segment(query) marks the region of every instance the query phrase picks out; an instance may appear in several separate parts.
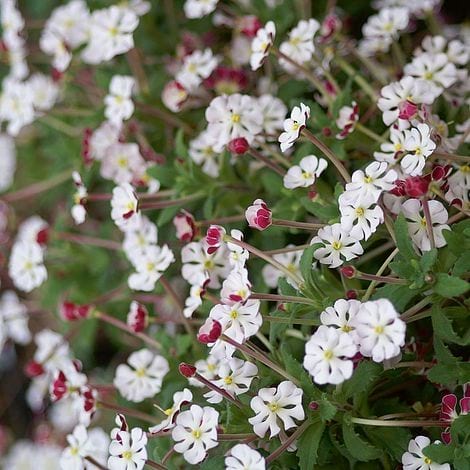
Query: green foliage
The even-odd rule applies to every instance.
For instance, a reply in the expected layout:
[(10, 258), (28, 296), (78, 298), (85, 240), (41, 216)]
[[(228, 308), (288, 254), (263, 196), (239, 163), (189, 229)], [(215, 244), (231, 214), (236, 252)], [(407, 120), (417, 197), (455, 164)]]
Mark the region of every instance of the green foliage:
[(299, 468), (302, 470), (308, 470), (317, 464), (318, 451), (325, 428), (325, 424), (321, 421), (315, 420), (304, 432), (298, 440), (298, 448), (297, 455), (299, 458)]

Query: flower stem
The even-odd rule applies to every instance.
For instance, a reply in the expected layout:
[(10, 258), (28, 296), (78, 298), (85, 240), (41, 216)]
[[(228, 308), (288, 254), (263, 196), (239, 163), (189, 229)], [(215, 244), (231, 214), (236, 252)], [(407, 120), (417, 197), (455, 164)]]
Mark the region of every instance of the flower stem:
[(34, 183), (22, 189), (6, 194), (2, 198), (4, 202), (10, 203), (29, 198), (36, 196), (43, 192), (47, 191), (71, 179), (72, 170), (66, 170), (46, 180)]
[(379, 135), (374, 132), (359, 122), (356, 122), (355, 127), (356, 129), (373, 140), (379, 143), (383, 143), (386, 142), (386, 139)]
[(148, 459), (147, 459), (145, 463), (145, 465), (146, 465), (153, 468), (161, 470), (167, 470), (167, 467), (164, 466), (152, 460)]
[(284, 441), (282, 445), (269, 455), (266, 458), (266, 463), (270, 463), (275, 460), (279, 457), (289, 448), (291, 444), (299, 438), (311, 424), (311, 422), (307, 420), (290, 436)]
[(101, 470), (108, 470), (108, 467), (105, 466), (101, 464), (92, 457), (91, 456), (88, 456), (84, 457), (84, 459), (89, 462), (95, 467)]
[(110, 240), (103, 239), (84, 235), (65, 232), (54, 232), (54, 235), (59, 239), (85, 245), (95, 246), (105, 248), (111, 250), (117, 251), (121, 250), (121, 243)]
[(141, 102), (135, 102), (136, 108), (140, 110), (144, 114), (150, 116), (155, 117), (161, 120), (170, 126), (177, 129), (182, 129), (185, 134), (190, 135), (194, 134), (193, 128), (183, 121), (177, 117), (165, 110), (149, 104)]
[(253, 148), (250, 148), (247, 153), (251, 154), (254, 158), (258, 160), (278, 174), (283, 177), (286, 173), (287, 172), (276, 163), (277, 162), (272, 161), (267, 157), (260, 152)]
[(345, 182), (350, 182), (351, 178), (349, 174), (343, 164), (337, 156), (322, 142), (308, 130), (304, 128), (301, 133), (321, 151), (330, 161), (336, 168), (343, 178)]
[(225, 390), (224, 390), (211, 382), (207, 379), (198, 373), (196, 372), (194, 376), (194, 378), (209, 388), (228, 400), (232, 403), (239, 408), (243, 408), (243, 406), (241, 402), (236, 398), (231, 395)]
[(224, 236), (225, 241), (228, 241), (247, 250), (248, 251), (253, 254), (264, 260), (283, 273), (298, 285), (302, 284), (303, 280), (299, 278), (296, 274), (291, 272), (287, 267), (277, 261), (273, 258), (262, 251), (245, 242), (236, 239), (227, 235)]
[(102, 320), (128, 333), (133, 336), (137, 337), (150, 346), (158, 350), (162, 350), (162, 345), (157, 341), (144, 333), (137, 333), (132, 330), (128, 325), (120, 320), (109, 315), (103, 312), (94, 310), (93, 315), (94, 317)]
[(304, 297), (291, 296), (279, 295), (278, 294), (258, 293), (252, 292), (249, 299), (256, 299), (277, 302), (288, 302), (306, 304), (310, 304), (314, 303), (309, 299)]
[(425, 307), (432, 303), (434, 299), (433, 298), (432, 296), (428, 296), (423, 299), (416, 304), (412, 307), (403, 313), (400, 317), (403, 320), (408, 319), (414, 315), (419, 312)]
[(453, 154), (442, 152), (433, 152), (431, 158), (442, 158), (448, 160), (457, 162), (470, 163), (470, 156), (465, 156)]
[(152, 201), (147, 202), (139, 203), (139, 209), (145, 210), (148, 209), (161, 209), (174, 206), (179, 205), (199, 199), (203, 197), (204, 195), (200, 193), (196, 193), (188, 196), (176, 199), (163, 201), (151, 202)]
[(393, 427), (444, 427), (448, 426), (448, 423), (442, 421), (422, 420), (424, 421), (393, 420), (388, 420), (370, 419), (352, 417), (351, 422), (370, 426)]
[(130, 416), (152, 424), (156, 424), (157, 418), (146, 413), (133, 409), (113, 404), (99, 400), (97, 403), (97, 407), (114, 411), (114, 412)]
[(44, 123), (55, 130), (57, 130), (70, 137), (75, 138), (79, 136), (81, 131), (77, 128), (70, 125), (55, 117), (51, 115), (45, 115), (40, 118), (40, 122)]
[(245, 215), (243, 214), (239, 214), (241, 215), (236, 215), (217, 218), (197, 221), (196, 224), (198, 226), (207, 226), (215, 224), (216, 225), (220, 225), (228, 223), (243, 221), (245, 221)]
[(272, 361), (266, 356), (260, 352), (256, 351), (244, 344), (238, 343), (225, 335), (221, 335), (221, 340), (225, 341), (247, 355), (257, 360), (262, 363), (267, 367), (273, 370), (286, 379), (292, 381), (295, 385), (300, 386), (300, 382), (281, 367), (277, 364)]
[(274, 255), (278, 254), (289, 253), (297, 251), (302, 251), (310, 247), (312, 245), (308, 244), (303, 244), (305, 245), (289, 246), (284, 248), (265, 251), (263, 252), (267, 255)]
[(295, 228), (307, 230), (317, 230), (324, 227), (326, 224), (307, 223), (281, 219), (272, 219), (272, 225), (289, 227), (290, 228)]
[[(398, 248), (396, 248), (387, 258), (379, 269), (376, 274), (376, 276), (381, 276), (390, 263), (399, 252)], [(372, 281), (369, 285), (367, 290), (362, 299), (362, 302), (369, 300), (378, 281), (374, 280), (372, 280)]]
[(353, 79), (366, 94), (371, 98), (374, 103), (376, 102), (378, 98), (377, 94), (367, 81), (367, 80), (362, 77), (359, 73), (355, 71), (353, 67), (349, 65), (346, 61), (336, 55), (335, 61), (344, 72)]

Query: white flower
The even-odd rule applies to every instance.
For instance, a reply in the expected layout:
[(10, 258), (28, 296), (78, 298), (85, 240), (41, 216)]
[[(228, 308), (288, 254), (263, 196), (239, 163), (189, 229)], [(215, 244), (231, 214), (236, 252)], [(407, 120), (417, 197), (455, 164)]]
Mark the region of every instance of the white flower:
[(133, 260), (136, 269), (136, 273), (131, 274), (128, 279), (128, 285), (133, 290), (140, 290), (150, 292), (155, 288), (155, 284), (169, 265), (175, 261), (174, 254), (166, 244), (161, 247), (156, 245), (150, 245), (143, 255), (137, 255)]
[(254, 140), (254, 138), (262, 129), (262, 122), (263, 118), (257, 108), (257, 101), (248, 95), (243, 95), (236, 93), (228, 96), (226, 95), (219, 96), (213, 99), (206, 111), (205, 116), (208, 123), (207, 132), (215, 139), (214, 149), (220, 152), (232, 139), (243, 137), (250, 143)]
[[(409, 199), (403, 203), (401, 208), (404, 215), (408, 222), (408, 232), (414, 244), (422, 251), (427, 251), (431, 250), (431, 243), (429, 238), (426, 219), (423, 210), (421, 201), (417, 199)], [(435, 241), (435, 246), (439, 248), (446, 245), (446, 241), (443, 235), (443, 230), (450, 230), (450, 227), (446, 223), (448, 219), (448, 213), (444, 206), (441, 202), (434, 200), (429, 200), (428, 203), (432, 227), (433, 237)]]
[(407, 8), (398, 8), (387, 8), (381, 9), (377, 15), (370, 16), (362, 29), (363, 35), (366, 37), (380, 37), (389, 38), (395, 40), (398, 38), (398, 32), (404, 30), (408, 26), (409, 16)]
[(115, 223), (122, 231), (134, 229), (139, 226), (141, 213), (138, 210), (138, 200), (134, 191), (134, 188), (128, 183), (121, 184), (123, 185), (118, 186), (113, 189), (113, 196), (111, 200), (111, 217)]
[(192, 317), (193, 313), (201, 306), (203, 301), (202, 297), (204, 293), (205, 289), (205, 285), (208, 283), (209, 279), (204, 279), (200, 285), (192, 285), (190, 290), (190, 294), (185, 300), (185, 305), (183, 311), (184, 317), (188, 318)]
[(454, 64), (449, 61), (447, 56), (443, 53), (434, 54), (424, 53), (414, 58), (412, 62), (404, 67), (405, 74), (418, 78), (427, 82), (428, 86), (436, 99), (446, 88), (448, 88), (456, 82), (457, 78), (457, 70)]
[(425, 81), (408, 76), (404, 76), (400, 81), (390, 83), (381, 89), (381, 96), (377, 103), (378, 108), (383, 112), (382, 118), (384, 123), (389, 126), (399, 118), (402, 108), (407, 102), (415, 105), (420, 104), (432, 104), (434, 100), (434, 95), (430, 90), (428, 85)]
[(202, 171), (208, 175), (214, 178), (218, 177), (219, 173), (219, 165), (217, 159), (220, 152), (215, 151), (216, 140), (212, 134), (205, 130), (199, 134), (196, 138), (190, 141), (188, 152), (193, 161), (199, 165), (202, 165)]
[(7, 133), (13, 136), (17, 135), (23, 127), (31, 123), (35, 118), (35, 112), (33, 106), (33, 95), (31, 87), (28, 84), (13, 80), (3, 80), (3, 86), (2, 93), (0, 97), (0, 120), (8, 121), (7, 129)]
[(344, 260), (348, 261), (362, 254), (363, 249), (358, 239), (354, 237), (343, 229), (339, 223), (321, 228), (318, 232), (317, 236), (312, 239), (311, 244), (320, 243), (325, 246), (319, 248), (314, 252), (314, 256), (320, 263), (329, 265), (330, 268), (335, 268), (343, 264)]
[(105, 108), (105, 117), (114, 124), (120, 126), (123, 120), (129, 119), (132, 115), (134, 111), (134, 105), (131, 99), (135, 86), (135, 80), (132, 76), (114, 75), (111, 80), (109, 90), (109, 94), (104, 98)]
[(359, 203), (353, 204), (342, 204), (341, 195), (339, 201), (340, 205), (341, 219), (340, 223), (344, 231), (350, 232), (353, 237), (362, 240), (368, 240), (371, 236), (376, 231), (378, 226), (383, 223), (384, 219), (383, 211), (378, 205), (370, 206)]
[(231, 305), (239, 302), (243, 303), (248, 299), (251, 294), (251, 284), (248, 278), (248, 270), (242, 267), (243, 268), (234, 268), (223, 282), (220, 294), (221, 301), (225, 304)]
[(390, 164), (394, 164), (397, 160), (400, 155), (404, 150), (405, 138), (405, 133), (399, 129), (391, 126), (390, 131), (389, 142), (385, 142), (381, 144), (380, 148), (381, 152), (374, 152), (374, 159), (381, 162), (386, 162)]
[(205, 16), (214, 11), (217, 5), (218, 0), (186, 0), (184, 6), (184, 10), (186, 17), (192, 19), (197, 18), (201, 18)]
[(115, 377), (113, 382), (121, 395), (129, 401), (140, 402), (147, 398), (151, 398), (161, 390), (162, 382), (169, 369), (168, 361), (163, 357), (153, 353), (149, 350), (144, 348), (131, 354), (128, 359), (128, 364), (121, 364), (117, 367)]
[(80, 175), (78, 172), (74, 171), (72, 174), (72, 178), (76, 187), (76, 191), (73, 197), (74, 203), (71, 209), (71, 214), (74, 221), (77, 225), (81, 224), (85, 221), (87, 212), (86, 214), (85, 204), (88, 194), (86, 186), (84, 185)]
[(181, 257), (183, 265), (181, 273), (183, 278), (191, 285), (201, 285), (209, 275), (210, 281), (207, 287), (216, 288), (220, 288), (220, 279), (226, 277), (229, 273), (230, 267), (227, 250), (224, 244), (211, 255), (207, 253), (206, 248), (202, 242), (191, 242), (184, 246), (181, 251)]
[(264, 62), (269, 53), (269, 50), (273, 43), (276, 34), (276, 30), (275, 25), (272, 21), (268, 21), (265, 26), (257, 31), (256, 35), (251, 44), (251, 49), (250, 64), (253, 71), (259, 69)]
[[(451, 470), (451, 467), (448, 463), (440, 464), (434, 462), (423, 454), (423, 449), (432, 444), (429, 438), (425, 436), (418, 436), (415, 438), (410, 440), (408, 447), (408, 451), (402, 455), (403, 470)], [(440, 441), (434, 441), (434, 444), (440, 444)]]
[(44, 329), (37, 333), (34, 338), (37, 348), (33, 357), (34, 361), (40, 363), (47, 372), (53, 374), (58, 368), (64, 368), (69, 361), (70, 349), (68, 344), (63, 337), (63, 336), (48, 329)]
[(327, 307), (320, 315), (321, 324), (329, 326), (334, 326), (343, 332), (354, 334), (355, 325), (354, 325), (355, 317), (362, 302), (352, 299), (348, 300), (342, 299), (338, 299), (332, 307)]
[(135, 262), (140, 260), (152, 246), (157, 244), (158, 240), (158, 230), (156, 225), (148, 219), (148, 217), (142, 215), (140, 218), (139, 224), (131, 230), (127, 230), (124, 234), (123, 249), (128, 259), (135, 265)]
[(31, 90), (33, 103), (34, 108), (40, 111), (46, 111), (52, 108), (57, 100), (59, 95), (59, 89), (56, 83), (48, 76), (38, 73), (36, 73), (28, 79), (27, 83)]
[(101, 161), (105, 156), (109, 147), (113, 144), (119, 143), (118, 142), (120, 131), (119, 127), (115, 125), (108, 121), (104, 121), (93, 133), (89, 141), (90, 145), (90, 152), (92, 157), (96, 160)]
[[(258, 372), (257, 366), (253, 363), (236, 358), (232, 358), (230, 359), (221, 361), (217, 373), (219, 378), (213, 382), (217, 386), (222, 389), (227, 391), (230, 395), (235, 396), (245, 393), (249, 390), (252, 381)], [(204, 396), (209, 403), (220, 403), (223, 399), (222, 395), (215, 391), (212, 390), (207, 393)]]
[(419, 123), (417, 127), (410, 130), (405, 130), (405, 140), (404, 145), (406, 153), (401, 160), (400, 164), (403, 171), (411, 176), (421, 175), (426, 162), (426, 158), (434, 152), (436, 145), (431, 139), (431, 129), (427, 124)]
[[(303, 251), (292, 251), (273, 255), (274, 259), (283, 265), (291, 272), (301, 278), (300, 265), (300, 261)], [(267, 286), (271, 288), (276, 288), (278, 285), (279, 279), (283, 277), (284, 273), (275, 268), (271, 264), (266, 264), (262, 270), (263, 279)], [(285, 248), (293, 248), (295, 245), (289, 245)], [(292, 281), (288, 277), (287, 282), (291, 283)]]
[(449, 61), (457, 65), (466, 65), (469, 59), (469, 49), (465, 44), (457, 39), (452, 40), (447, 43), (447, 39), (442, 36), (426, 36), (423, 40), (421, 45), (422, 51), (419, 47), (414, 54), (418, 56), (424, 51), (431, 54), (444, 53), (446, 54)]
[(259, 311), (260, 305), (260, 300), (249, 300), (245, 303), (235, 303), (231, 305), (217, 304), (211, 310), (209, 315), (213, 320), (217, 320), (222, 326), (222, 331), (229, 337), (239, 343), (243, 343), (250, 337), (257, 333), (262, 324), (262, 316)]
[(303, 364), (305, 368), (313, 378), (314, 382), (321, 384), (329, 383), (332, 384), (339, 384), (350, 378), (353, 372), (353, 362), (345, 358), (352, 358), (357, 352), (357, 347), (350, 335), (335, 328), (321, 325), (305, 345), (305, 354)]
[(299, 165), (291, 166), (284, 177), (283, 183), (285, 188), (292, 189), (299, 187), (310, 187), (326, 168), (329, 165), (325, 159), (316, 157), (315, 155), (310, 155), (301, 159)]
[(246, 444), (236, 444), (230, 451), (230, 455), (225, 458), (225, 470), (265, 470), (266, 466), (265, 459), (260, 454), (260, 453), (250, 447)]
[[(296, 62), (301, 64), (310, 61), (315, 50), (315, 46), (313, 41), (315, 33), (319, 30), (320, 26), (319, 22), (312, 18), (308, 20), (302, 20), (290, 31), (288, 40), (282, 43), (279, 48), (279, 51)], [(296, 70), (294, 66), (281, 58), (279, 61), (280, 65), (288, 71), (292, 72)]]
[(86, 427), (82, 425), (78, 425), (74, 429), (72, 433), (67, 436), (68, 447), (63, 450), (60, 460), (60, 467), (64, 470), (83, 470), (85, 466), (84, 458), (88, 456), (95, 457), (89, 452), (90, 450), (88, 444), (88, 435)]
[(31, 341), (31, 333), (28, 327), (28, 316), (26, 306), (20, 302), (16, 293), (11, 290), (7, 290), (2, 295), (0, 301), (0, 320), (2, 323), (2, 333), (7, 337), (19, 344), (25, 345)]
[(0, 192), (7, 190), (12, 184), (14, 180), (14, 176), (16, 168), (16, 149), (15, 144), (13, 138), (6, 134), (0, 133), (0, 151), (2, 156), (0, 160)]
[(42, 33), (40, 40), (40, 48), (45, 54), (53, 56), (52, 65), (57, 71), (63, 72), (67, 69), (72, 59), (72, 54), (68, 48), (64, 39), (55, 31), (49, 28), (45, 28)]
[(379, 53), (383, 53), (388, 51), (393, 40), (388, 36), (375, 36), (373, 37), (366, 37), (362, 39), (359, 43), (358, 48), (359, 52), (365, 56), (369, 57)]
[(267, 134), (277, 134), (283, 127), (283, 123), (287, 112), (287, 108), (283, 102), (280, 99), (269, 94), (264, 94), (257, 99), (258, 109), (264, 119), (262, 123), (264, 132)]
[[(227, 247), (230, 251), (229, 260), (230, 265), (236, 270), (240, 270), (244, 268), (247, 261), (249, 257), (249, 251), (231, 242), (227, 242)], [(243, 241), (243, 234), (240, 230), (232, 229), (230, 233), (231, 237), (241, 241)]]
[(40, 245), (34, 242), (27, 242), (19, 240), (13, 246), (10, 257), (9, 266), (9, 275), (16, 287), (25, 292), (30, 292), (35, 288), (41, 285), (47, 278), (47, 271), (44, 265), (43, 250)]
[(127, 8), (121, 8), (114, 5), (108, 8), (94, 11), (91, 17), (90, 31), (89, 33), (90, 41), (82, 53), (82, 58), (86, 63), (96, 64), (101, 62), (110, 60), (117, 55), (125, 53), (134, 47), (134, 42), (132, 34), (137, 27), (139, 22), (138, 17), (133, 11)]
[(202, 461), (205, 457), (208, 450), (218, 445), (217, 438), (217, 430), (219, 414), (216, 410), (211, 407), (201, 407), (197, 405), (192, 405), (189, 410), (181, 412), (176, 419), (176, 425), (172, 431), (172, 437), (175, 442), (174, 449), (177, 453), (182, 453), (187, 462), (194, 465)]
[[(218, 367), (222, 359), (211, 354), (209, 354), (206, 359), (197, 360), (194, 364), (196, 368), (198, 373), (208, 380), (212, 381), (216, 379)], [(191, 385), (195, 387), (204, 387), (204, 385), (199, 381), (193, 378), (189, 378), (188, 380)]]
[(352, 175), (351, 182), (346, 184), (346, 191), (342, 195), (343, 204), (359, 204), (370, 205), (376, 203), (383, 191), (388, 191), (394, 187), (394, 183), (397, 178), (397, 173), (393, 170), (388, 170), (388, 165), (384, 162), (372, 162), (366, 167), (364, 171), (360, 170), (356, 170)]
[(139, 146), (135, 143), (125, 143), (117, 142), (108, 146), (105, 151), (101, 162), (100, 173), (103, 178), (113, 180), (116, 184), (131, 183), (135, 179), (139, 179), (140, 174), (145, 172), (146, 167), (146, 163), (140, 152)]
[(147, 442), (147, 434), (140, 428), (133, 428), (130, 432), (123, 430), (116, 432), (109, 447), (110, 458), (109, 456), (107, 464), (110, 470), (143, 470), (147, 457), (147, 452), (146, 448)]
[(295, 106), (292, 111), (290, 117), (285, 120), (283, 125), (284, 129), (284, 132), (280, 134), (278, 140), (280, 144), (281, 151), (284, 152), (291, 147), (294, 143), (299, 137), (302, 130), (306, 125), (306, 121), (310, 116), (310, 108), (302, 103), (300, 103), (300, 107)]
[(203, 80), (209, 77), (217, 66), (218, 62), (217, 58), (213, 56), (212, 51), (208, 48), (203, 51), (196, 50), (192, 54), (188, 55), (184, 58), (182, 67), (175, 77), (176, 81), (189, 91), (191, 92), (196, 90), (199, 85), (203, 82)]
[(254, 432), (263, 439), (269, 428), (271, 438), (277, 435), (281, 430), (279, 423), (279, 418), (282, 422), (285, 431), (297, 426), (294, 420), (305, 420), (305, 413), (302, 407), (302, 402), (303, 390), (297, 387), (290, 381), (284, 381), (279, 384), (277, 388), (263, 388), (258, 391), (258, 395), (251, 400), (250, 405), (256, 415), (248, 419), (249, 423), (253, 425)]
[(18, 229), (16, 240), (21, 241), (28, 243), (37, 243), (39, 233), (44, 230), (48, 230), (48, 223), (38, 215), (33, 215), (24, 220), (21, 224)]
[(352, 133), (359, 118), (359, 108), (356, 102), (352, 101), (351, 106), (343, 106), (339, 111), (339, 115), (336, 121), (337, 126), (340, 131), (336, 136), (337, 139), (341, 140), (347, 137), (351, 133)]
[(190, 390), (185, 388), (181, 391), (176, 392), (173, 396), (173, 403), (171, 407), (163, 411), (167, 417), (159, 424), (149, 428), (149, 432), (153, 433), (157, 433), (163, 431), (167, 431), (175, 427), (175, 418), (183, 405), (192, 402), (193, 396)]
[(386, 299), (380, 299), (378, 300), (365, 302), (360, 307), (355, 317), (355, 329), (360, 345), (360, 352), (363, 356), (370, 357), (376, 362), (381, 362), (387, 359), (391, 359), (400, 353), (400, 347), (404, 345), (405, 340), (406, 324), (400, 319), (396, 310), (390, 301)]

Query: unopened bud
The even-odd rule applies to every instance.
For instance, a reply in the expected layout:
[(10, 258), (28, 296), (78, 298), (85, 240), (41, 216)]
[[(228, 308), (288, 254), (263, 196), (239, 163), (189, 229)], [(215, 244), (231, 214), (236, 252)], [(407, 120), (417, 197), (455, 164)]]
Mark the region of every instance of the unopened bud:
[(343, 276), (349, 279), (353, 278), (355, 277), (357, 272), (355, 268), (352, 266), (348, 265), (340, 268), (340, 271)]
[(189, 378), (194, 377), (196, 373), (197, 370), (195, 366), (185, 363), (180, 363), (179, 366), (179, 371), (184, 377)]

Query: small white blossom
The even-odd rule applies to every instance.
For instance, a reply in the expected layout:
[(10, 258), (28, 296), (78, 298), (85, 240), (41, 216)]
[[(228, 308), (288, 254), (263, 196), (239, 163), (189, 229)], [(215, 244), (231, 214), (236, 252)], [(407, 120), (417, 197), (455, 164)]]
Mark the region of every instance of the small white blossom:
[(390, 164), (394, 164), (405, 149), (405, 133), (402, 131), (394, 127), (390, 127), (390, 132), (389, 141), (381, 144), (380, 148), (381, 152), (374, 152), (374, 159), (381, 162), (385, 162)]
[(300, 107), (295, 106), (292, 110), (290, 118), (287, 118), (284, 122), (283, 126), (284, 128), (284, 132), (280, 134), (278, 139), (280, 143), (280, 147), (282, 152), (284, 152), (291, 147), (294, 143), (299, 137), (302, 130), (306, 125), (306, 121), (310, 116), (310, 108), (302, 103), (300, 103)]
[(175, 419), (181, 408), (184, 404), (191, 403), (193, 396), (190, 390), (185, 388), (181, 391), (176, 392), (173, 396), (173, 403), (171, 407), (163, 411), (167, 417), (159, 424), (149, 428), (149, 432), (153, 433), (157, 433), (163, 431), (167, 431), (175, 427)]
[(353, 362), (346, 358), (352, 358), (357, 352), (357, 347), (350, 335), (337, 328), (321, 325), (305, 345), (305, 354), (303, 364), (313, 378), (314, 382), (321, 384), (329, 383), (332, 384), (339, 384), (350, 378), (353, 372)]
[(258, 391), (258, 395), (253, 398), (250, 403), (251, 408), (257, 414), (253, 417), (249, 418), (249, 423), (253, 425), (253, 430), (259, 437), (263, 438), (269, 429), (271, 438), (280, 433), (281, 429), (279, 425), (279, 420), (282, 421), (284, 430), (287, 430), (297, 426), (294, 420), (305, 420), (305, 413), (302, 407), (302, 400), (303, 390), (297, 387), (290, 381), (283, 381), (275, 388), (263, 388)]
[(134, 105), (131, 99), (135, 86), (135, 79), (130, 76), (114, 75), (111, 80), (109, 89), (109, 93), (104, 100), (106, 108), (105, 109), (105, 115), (107, 119), (117, 126), (121, 125), (122, 121), (127, 120), (131, 117), (134, 111)]
[(181, 412), (176, 419), (176, 425), (172, 431), (172, 437), (175, 442), (174, 449), (177, 453), (182, 453), (187, 462), (194, 465), (202, 461), (206, 456), (208, 450), (218, 445), (217, 438), (217, 430), (219, 414), (216, 410), (211, 407), (201, 407), (197, 405), (192, 405), (189, 410)]
[(130, 432), (126, 430), (119, 430), (111, 435), (113, 439), (109, 447), (110, 456), (107, 463), (110, 470), (143, 470), (147, 457), (147, 452), (146, 448), (147, 442), (147, 434), (140, 428), (133, 428)]
[(209, 77), (217, 66), (218, 62), (217, 58), (213, 56), (213, 52), (208, 48), (203, 51), (197, 50), (184, 58), (182, 67), (175, 77), (178, 83), (179, 83), (190, 92), (195, 91), (203, 81), (205, 79)]
[(362, 29), (363, 35), (366, 37), (381, 37), (394, 40), (398, 39), (398, 32), (404, 30), (408, 26), (409, 16), (407, 8), (398, 8), (384, 8), (376, 15), (370, 16)]
[(9, 262), (9, 275), (16, 287), (25, 292), (30, 292), (35, 288), (41, 285), (47, 278), (47, 271), (44, 265), (44, 255), (43, 250), (40, 245), (34, 242), (20, 241), (15, 242), (12, 249)]
[(236, 444), (230, 451), (230, 455), (225, 458), (225, 470), (266, 470), (266, 464), (265, 460), (260, 453), (250, 447), (246, 444)]
[(116, 369), (115, 377), (113, 382), (121, 395), (129, 401), (140, 402), (147, 398), (151, 398), (161, 390), (162, 383), (163, 379), (169, 370), (169, 366), (167, 361), (163, 356), (157, 355), (146, 349), (142, 349), (131, 354), (128, 359), (128, 364), (120, 364)]
[(217, 5), (218, 0), (186, 0), (184, 6), (184, 11), (187, 18), (193, 19), (197, 18), (201, 18), (209, 14), (214, 11)]
[(403, 171), (411, 176), (421, 175), (426, 162), (426, 158), (432, 154), (436, 147), (436, 144), (431, 139), (431, 130), (429, 126), (421, 123), (417, 125), (417, 127), (410, 130), (405, 130), (405, 140), (404, 145), (406, 154), (403, 157), (400, 162), (401, 167)]
[(264, 62), (269, 53), (269, 50), (273, 43), (276, 34), (276, 30), (275, 25), (272, 21), (268, 21), (264, 27), (259, 29), (256, 35), (251, 44), (251, 50), (250, 63), (252, 70), (256, 70), (260, 68)]
[(113, 189), (113, 195), (111, 201), (111, 217), (118, 227), (123, 231), (131, 229), (134, 229), (139, 226), (141, 213), (138, 210), (138, 200), (134, 191), (134, 189), (129, 183), (125, 183), (119, 186), (118, 186)]
[(368, 240), (371, 236), (376, 231), (378, 226), (383, 223), (384, 219), (383, 211), (378, 205), (370, 206), (359, 203), (353, 204), (342, 204), (341, 195), (339, 199), (341, 216), (341, 226), (346, 232), (350, 232), (353, 237), (362, 240)]
[(283, 183), (285, 188), (292, 189), (299, 187), (308, 187), (314, 184), (315, 181), (327, 167), (328, 163), (325, 159), (316, 157), (315, 155), (310, 155), (301, 159), (299, 165), (291, 166), (284, 177)]
[(360, 307), (355, 317), (355, 329), (360, 346), (359, 350), (362, 355), (368, 357), (372, 357), (373, 361), (380, 362), (397, 356), (400, 352), (400, 347), (404, 346), (405, 340), (406, 324), (400, 319), (396, 310), (390, 301), (386, 299), (380, 299), (378, 300), (365, 302)]
[(199, 134), (196, 138), (190, 141), (188, 153), (192, 160), (199, 165), (202, 165), (202, 171), (208, 175), (214, 178), (218, 177), (219, 173), (219, 165), (217, 158), (220, 152), (215, 150), (215, 146), (217, 142), (212, 133), (211, 133), (206, 130)]
[[(451, 466), (447, 463), (441, 464), (434, 462), (429, 458), (424, 455), (423, 450), (425, 448), (431, 444), (431, 440), (425, 436), (418, 436), (415, 438), (410, 440), (408, 446), (408, 451), (402, 455), (403, 470), (451, 470)], [(440, 444), (440, 441), (434, 441), (434, 444)]]
[(323, 325), (332, 326), (336, 327), (343, 332), (353, 334), (355, 328), (354, 325), (355, 318), (362, 302), (352, 299), (348, 300), (342, 299), (338, 299), (332, 307), (327, 307), (320, 315), (320, 320)]
[(7, 134), (0, 133), (0, 150), (2, 157), (0, 160), (0, 193), (6, 190), (13, 184), (15, 171), (16, 171), (16, 149), (14, 141), (12, 137)]

